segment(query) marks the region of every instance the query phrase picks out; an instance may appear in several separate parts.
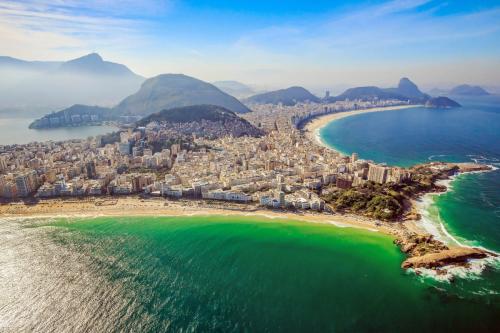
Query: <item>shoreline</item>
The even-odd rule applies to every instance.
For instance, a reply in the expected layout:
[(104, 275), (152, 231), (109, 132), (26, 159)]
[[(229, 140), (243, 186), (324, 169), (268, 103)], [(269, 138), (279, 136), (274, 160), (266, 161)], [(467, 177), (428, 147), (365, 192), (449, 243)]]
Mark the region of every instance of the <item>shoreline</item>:
[[(498, 260), (498, 253), (482, 247), (476, 247), (463, 244), (450, 234), (442, 223), (437, 224), (429, 217), (427, 226), (423, 217), (428, 215), (428, 207), (433, 204), (426, 205), (425, 201), (432, 200), (433, 196), (440, 195), (449, 191), (454, 180), (460, 175), (470, 173), (492, 171), (495, 167), (489, 166), (490, 170), (472, 171), (462, 171), (444, 180), (437, 181), (437, 185), (442, 185), (447, 189), (443, 192), (431, 192), (423, 194), (417, 199), (412, 201), (412, 206), (421, 217), (417, 220), (406, 220), (401, 223), (402, 228), (414, 233), (415, 236), (431, 235), (437, 243), (443, 244), (449, 250), (443, 249), (440, 253), (448, 253), (450, 257), (456, 256), (460, 258), (460, 252), (463, 252), (463, 259), (458, 258), (457, 263), (462, 263), (457, 265), (448, 265), (443, 261), (441, 266), (448, 269), (430, 268), (434, 263), (440, 261), (436, 258), (429, 259), (434, 256), (432, 249), (428, 254), (421, 256), (410, 255), (402, 264), (402, 268), (411, 268), (419, 275), (433, 276), (438, 279), (452, 281), (455, 275), (464, 276), (469, 271), (480, 274), (487, 264)], [(391, 111), (417, 107), (421, 105), (402, 105), (391, 107), (383, 107), (330, 114), (311, 119), (303, 128), (304, 133), (311, 142), (319, 145), (343, 155), (344, 153), (327, 144), (321, 139), (320, 130), (332, 122), (347, 117), (365, 113)], [(407, 250), (408, 246), (412, 246), (414, 240), (403, 232), (402, 238), (396, 233), (395, 243), (399, 245), (402, 252), (409, 254), (412, 250)]]
[(321, 129), (330, 123), (337, 120), (355, 115), (362, 114), (377, 112), (393, 111), (412, 108), (419, 107), (422, 105), (399, 105), (397, 106), (377, 107), (368, 109), (364, 109), (342, 112), (333, 113), (324, 115), (314, 118), (307, 122), (303, 128), (305, 134), (311, 141), (316, 143), (322, 146), (335, 151), (344, 156), (344, 154), (331, 146), (325, 143), (321, 138), (319, 133)]
[[(453, 189), (453, 183), (462, 176), (472, 174), (476, 174), (486, 172), (491, 172), (497, 170), (496, 166), (489, 165), (490, 170), (486, 170), (466, 172), (459, 173), (451, 176), (447, 179), (439, 180), (435, 184), (443, 186), (447, 189), (442, 192), (430, 192), (425, 194), (419, 199), (414, 201), (415, 206), (419, 212), (428, 212), (430, 207), (434, 204), (434, 197), (444, 195)], [(449, 232), (441, 221), (433, 221), (433, 220), (429, 213), (428, 220), (430, 226), (425, 227), (424, 222), (420, 223), (424, 231), (433, 235), (436, 239), (441, 241), (446, 244), (450, 245), (450, 241), (455, 243), (455, 246), (466, 248), (478, 248), (488, 252), (500, 255), (500, 253), (481, 246), (476, 246), (464, 244)], [(436, 228), (437, 231), (432, 231), (427, 228)]]
[[(258, 217), (270, 219), (281, 219), (299, 221), (309, 223), (315, 223), (328, 224), (343, 228), (347, 227), (361, 229), (374, 232), (380, 232), (387, 235), (394, 236), (396, 227), (384, 222), (379, 224), (374, 220), (350, 214), (329, 214), (306, 212), (277, 211), (245, 206), (224, 206), (216, 204), (208, 204), (202, 201), (191, 201), (181, 202), (162, 199), (142, 199), (138, 197), (112, 197), (104, 200), (96, 197), (91, 200), (76, 200), (52, 199), (40, 200), (36, 205), (29, 205), (22, 203), (12, 203), (0, 204), (0, 216), (6, 218), (60, 218), (73, 217), (84, 218), (107, 217), (160, 216), (171, 217), (194, 216), (239, 216)], [(99, 205), (99, 203), (107, 200), (114, 203), (107, 205)]]

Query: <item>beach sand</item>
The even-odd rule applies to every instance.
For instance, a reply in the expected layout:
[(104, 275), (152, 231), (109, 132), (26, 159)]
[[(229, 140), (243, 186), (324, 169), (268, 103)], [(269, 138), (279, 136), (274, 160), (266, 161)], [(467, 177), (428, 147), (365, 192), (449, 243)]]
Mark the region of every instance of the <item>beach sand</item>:
[(254, 206), (231, 204), (220, 202), (207, 202), (199, 200), (172, 201), (167, 199), (159, 198), (144, 199), (134, 196), (124, 197), (89, 198), (84, 200), (74, 199), (56, 199), (40, 200), (37, 204), (9, 203), (0, 205), (0, 217), (27, 217), (31, 218), (64, 217), (76, 217), (80, 218), (106, 216), (212, 216), (216, 215), (223, 216), (248, 216), (268, 218), (285, 221), (290, 220), (317, 223), (329, 224), (339, 227), (347, 227), (360, 228), (389, 235), (393, 235), (403, 230), (413, 230), (412, 225), (395, 222), (382, 222), (360, 216), (348, 214), (327, 214), (310, 211), (304, 212), (294, 212), (264, 209)]

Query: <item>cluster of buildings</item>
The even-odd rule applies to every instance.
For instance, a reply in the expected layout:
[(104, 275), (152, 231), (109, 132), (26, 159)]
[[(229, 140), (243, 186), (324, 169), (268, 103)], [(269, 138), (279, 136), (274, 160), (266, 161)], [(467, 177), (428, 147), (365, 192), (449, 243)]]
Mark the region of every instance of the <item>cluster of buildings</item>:
[(408, 103), (398, 100), (384, 100), (362, 101), (358, 100), (354, 101), (347, 100), (343, 101), (337, 101), (333, 103), (297, 103), (296, 105), (290, 106), (279, 104), (256, 104), (251, 106), (253, 112), (242, 115), (245, 119), (268, 131), (274, 130), (279, 126), (285, 126), (291, 125), (296, 128), (300, 128), (308, 121), (313, 118), (332, 113), (381, 107), (403, 105)]
[[(392, 182), (402, 182), (410, 178), (411, 174), (404, 169), (389, 167), (358, 159), (358, 155), (345, 156), (312, 142), (297, 128), (295, 118), (308, 108), (304, 104), (285, 108), (286, 112), (275, 112), (276, 105), (265, 113), (263, 108), (244, 116), (255, 124), (267, 129), (267, 134), (260, 137), (224, 135), (214, 138), (192, 136), (187, 144), (172, 142), (173, 129), (162, 127), (155, 123), (132, 130), (121, 131), (119, 142), (104, 144), (101, 137), (59, 142), (34, 143), (23, 145), (0, 146), (0, 197), (10, 199), (32, 196), (41, 198), (110, 195), (124, 195), (138, 193), (171, 198), (189, 198), (254, 204), (274, 208), (323, 210), (328, 208), (320, 197), (322, 187), (329, 186), (347, 188), (359, 186), (369, 181), (381, 184)], [(314, 103), (306, 113), (323, 112)], [(335, 104), (346, 108), (351, 104)], [(161, 144), (169, 141), (168, 147)]]

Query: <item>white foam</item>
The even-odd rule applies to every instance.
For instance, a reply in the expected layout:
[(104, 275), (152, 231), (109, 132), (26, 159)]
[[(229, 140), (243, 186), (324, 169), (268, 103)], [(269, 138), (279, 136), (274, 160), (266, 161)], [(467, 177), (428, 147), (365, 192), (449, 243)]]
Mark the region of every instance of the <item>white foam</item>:
[[(467, 267), (461, 266), (448, 266), (445, 273), (439, 274), (436, 270), (419, 268), (415, 270), (420, 276), (433, 278), (438, 281), (451, 281), (454, 277), (478, 279), (486, 267), (500, 267), (500, 254), (494, 251), (485, 248), (481, 246), (470, 246), (460, 241), (447, 230), (442, 220), (438, 210), (436, 216), (432, 213), (431, 209), (434, 204), (433, 196), (438, 196), (450, 191), (453, 187), (453, 182), (459, 175), (452, 175), (449, 179), (436, 181), (436, 184), (446, 187), (446, 191), (442, 192), (432, 193), (425, 194), (421, 199), (417, 200), (417, 209), (421, 216), (420, 222), (425, 231), (434, 236), (434, 238), (448, 244), (454, 243), (461, 247), (478, 248), (496, 255), (498, 257), (490, 256), (483, 259), (474, 259), (469, 261)], [(474, 171), (469, 173), (478, 173), (487, 172), (491, 170)], [(493, 170), (499, 169), (495, 167)]]

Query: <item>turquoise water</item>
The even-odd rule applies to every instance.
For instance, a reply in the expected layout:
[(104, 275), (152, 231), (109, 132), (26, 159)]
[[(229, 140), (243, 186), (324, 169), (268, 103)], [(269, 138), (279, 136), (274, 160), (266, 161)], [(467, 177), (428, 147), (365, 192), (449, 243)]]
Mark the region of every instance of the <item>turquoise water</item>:
[(0, 277), (0, 331), (38, 331), (147, 332), (212, 331), (235, 332), (394, 332), (409, 331), (492, 332), (498, 329), (500, 308), (499, 296), (493, 285), (483, 284), (480, 289), (472, 280), (462, 279), (453, 284), (441, 283), (416, 277), (401, 270), (402, 253), (393, 245), (390, 237), (375, 232), (282, 220), (258, 218), (215, 217), (58, 219), (54, 221), (10, 219), (0, 219), (0, 263), (2, 270)]
[[(408, 166), (433, 160), (450, 161), (476, 161), (500, 167), (500, 96), (490, 96), (482, 98), (459, 100), (464, 107), (458, 109), (442, 110), (420, 108), (378, 113), (362, 114), (332, 122), (321, 130), (321, 136), (326, 143), (346, 153), (358, 152), (360, 157), (393, 165)], [(500, 169), (492, 172), (460, 176), (452, 183), (450, 191), (443, 195), (433, 197), (433, 204), (429, 207), (434, 213), (432, 217), (436, 223), (443, 223), (453, 236), (463, 243), (483, 246), (496, 251), (500, 251)]]

